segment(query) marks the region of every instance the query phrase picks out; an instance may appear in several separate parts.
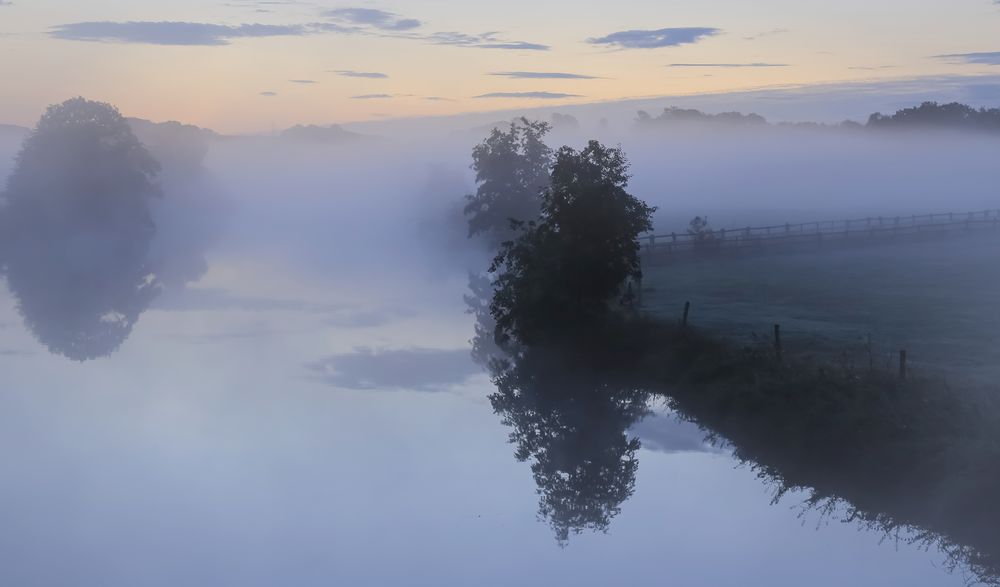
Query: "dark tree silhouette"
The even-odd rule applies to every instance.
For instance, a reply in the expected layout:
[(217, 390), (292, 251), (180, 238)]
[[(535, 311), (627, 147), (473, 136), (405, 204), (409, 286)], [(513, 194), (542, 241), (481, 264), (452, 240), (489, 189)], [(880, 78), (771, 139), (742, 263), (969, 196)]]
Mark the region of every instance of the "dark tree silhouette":
[(145, 261), (154, 229), (148, 200), (160, 193), (154, 181), (160, 166), (135, 137), (126, 121), (112, 105), (75, 98), (49, 108), (24, 144), (8, 182), (5, 207), (2, 212), (4, 230), (11, 236), (7, 258), (7, 279), (26, 324), (48, 349), (79, 361), (109, 355), (120, 346), (157, 291), (157, 280)]
[(874, 128), (934, 127), (941, 128), (996, 131), (1000, 130), (1000, 109), (976, 109), (967, 105), (955, 102), (946, 104), (940, 104), (936, 102), (924, 102), (920, 106), (898, 110), (894, 115), (872, 114), (868, 121), (868, 126)]
[(655, 117), (644, 111), (638, 111), (636, 121), (640, 127), (648, 127), (674, 123), (696, 123), (701, 124), (708, 123), (738, 125), (756, 125), (763, 126), (767, 124), (766, 119), (754, 113), (744, 114), (737, 112), (725, 112), (717, 114), (708, 114), (695, 109), (684, 109), (676, 107), (668, 107)]
[(488, 138), (473, 149), (471, 168), (476, 172), (477, 194), (467, 196), (464, 214), (468, 217), (470, 238), (481, 234), (495, 247), (512, 236), (511, 221), (526, 221), (536, 217), (539, 209), (539, 192), (549, 184), (549, 170), (552, 160), (552, 150), (542, 141), (551, 128), (548, 123), (522, 118), (513, 122), (506, 132), (495, 127)]
[(504, 244), (492, 263), (490, 271), (495, 273), (495, 291), (490, 310), (496, 321), (496, 339), (501, 342), (512, 338), (526, 345), (555, 337), (573, 337), (583, 329), (600, 325), (614, 309), (626, 306), (632, 301), (624, 290), (627, 279), (641, 279), (637, 236), (652, 228), (651, 217), (655, 210), (626, 191), (629, 178), (627, 159), (620, 148), (608, 148), (592, 140), (587, 147), (579, 152), (567, 147), (560, 149), (553, 167), (551, 187), (543, 192), (539, 220), (523, 226), (520, 237)]
[(491, 372), (497, 391), (489, 397), (494, 410), (511, 429), (510, 441), (517, 446), (515, 456), (520, 461), (530, 461), (539, 496), (539, 515), (548, 521), (561, 545), (572, 535), (586, 530), (606, 532), (612, 519), (620, 512), (621, 504), (633, 494), (638, 464), (636, 454), (641, 442), (627, 433), (629, 427), (648, 413), (648, 394), (642, 390), (616, 385), (606, 373), (588, 369), (578, 354), (568, 349), (546, 352), (532, 347), (522, 351), (509, 361), (496, 360), (491, 363)]

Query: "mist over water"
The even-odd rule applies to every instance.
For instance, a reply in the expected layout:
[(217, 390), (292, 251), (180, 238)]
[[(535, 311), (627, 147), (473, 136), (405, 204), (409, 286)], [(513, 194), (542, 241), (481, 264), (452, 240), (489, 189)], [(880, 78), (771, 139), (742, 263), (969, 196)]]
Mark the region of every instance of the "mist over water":
[[(190, 127), (131, 121), (131, 129), (162, 166), (155, 181), (163, 195), (147, 203), (154, 231), (125, 248), (126, 258), (46, 238), (51, 250), (30, 246), (0, 248), (7, 284), (0, 294), (0, 503), (0, 556), (10, 585), (539, 584), (570, 580), (577, 584), (710, 584), (831, 585), (856, 584), (959, 585), (964, 576), (942, 572), (939, 552), (882, 542), (883, 534), (797, 510), (808, 493), (798, 489), (770, 503), (777, 488), (738, 463), (733, 447), (707, 441), (704, 432), (634, 381), (613, 380), (592, 361), (582, 370), (573, 355), (555, 360), (527, 351), (507, 357), (481, 339), (486, 301), (474, 285), (493, 255), (481, 240), (468, 239), (463, 197), (477, 189), (469, 152), (493, 127), (450, 122), (438, 132), (382, 123), (376, 136), (222, 136)], [(556, 125), (546, 142), (581, 148), (592, 138), (623, 148), (631, 164), (630, 192), (656, 207), (655, 233), (683, 232), (697, 214), (718, 228), (996, 209), (996, 164), (1000, 141), (995, 135), (926, 130), (894, 132), (873, 129), (685, 124), (644, 127), (631, 120), (604, 125), (598, 112)], [(129, 325), (93, 352), (77, 337), (69, 353), (50, 333), (107, 324), (111, 309)], [(0, 128), (0, 175), (10, 174), (25, 133)], [(115, 273), (108, 291), (82, 290), (72, 284), (81, 267)], [(565, 472), (585, 462), (580, 479)], [(968, 285), (996, 289), (995, 279)]]

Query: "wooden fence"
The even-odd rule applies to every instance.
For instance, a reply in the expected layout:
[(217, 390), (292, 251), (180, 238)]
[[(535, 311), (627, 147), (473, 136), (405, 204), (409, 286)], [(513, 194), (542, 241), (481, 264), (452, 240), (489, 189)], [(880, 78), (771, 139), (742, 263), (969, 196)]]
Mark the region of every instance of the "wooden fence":
[(703, 232), (699, 234), (679, 233), (645, 235), (640, 239), (644, 261), (666, 261), (673, 257), (687, 256), (697, 253), (744, 252), (761, 251), (767, 249), (821, 246), (827, 243), (860, 244), (882, 242), (895, 239), (938, 236), (984, 229), (1000, 230), (1000, 208), (978, 212), (950, 213), (887, 217), (883, 216), (831, 221), (823, 221), (755, 227), (721, 229)]

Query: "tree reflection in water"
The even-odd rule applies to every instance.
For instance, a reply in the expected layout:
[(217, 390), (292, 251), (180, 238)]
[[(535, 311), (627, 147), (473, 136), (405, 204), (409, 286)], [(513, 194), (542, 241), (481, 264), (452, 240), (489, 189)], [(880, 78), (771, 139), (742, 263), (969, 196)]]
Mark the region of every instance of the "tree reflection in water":
[(516, 445), (516, 459), (530, 462), (540, 498), (539, 512), (551, 525), (559, 542), (564, 544), (571, 534), (585, 530), (606, 531), (611, 521), (620, 512), (621, 504), (633, 494), (638, 463), (636, 454), (641, 442), (627, 433), (629, 427), (648, 413), (648, 392), (619, 385), (599, 371), (579, 363), (577, 354), (561, 350), (527, 349), (507, 360), (492, 360), (490, 370), (498, 390), (489, 397), (494, 410), (512, 430), (509, 440)]
[(628, 428), (644, 416), (649, 400), (664, 400), (675, 412), (727, 446), (735, 457), (775, 487), (778, 495), (803, 491), (804, 507), (882, 533), (890, 539), (940, 549), (951, 569), (967, 572), (983, 583), (1000, 586), (998, 516), (991, 503), (1000, 487), (995, 465), (1000, 457), (1000, 438), (989, 414), (995, 413), (995, 394), (966, 389), (956, 393), (940, 380), (915, 378), (902, 382), (891, 375), (842, 372), (770, 357), (768, 347), (737, 348), (702, 336), (693, 330), (641, 320), (622, 323), (584, 341), (576, 340), (557, 347), (505, 348), (483, 337), (493, 329), (483, 303), (469, 305), (478, 320), (473, 354), (488, 365), (498, 390), (489, 399), (511, 432), (518, 460), (530, 461), (540, 497), (540, 514), (552, 525), (559, 543), (584, 530), (605, 531), (635, 488), (637, 439), (628, 437)]
[(51, 351), (80, 361), (112, 354), (128, 336), (140, 314), (156, 294), (156, 277), (145, 262), (154, 231), (148, 200), (160, 194), (153, 180), (160, 166), (135, 137), (127, 123), (114, 107), (77, 98), (49, 108), (23, 147), (9, 181), (2, 221), (7, 236), (5, 261), (8, 284), (28, 328)]
[[(127, 120), (111, 105), (76, 98), (49, 108), (31, 135), (25, 141), (0, 202), (0, 264), (26, 326), (51, 352), (81, 361), (108, 356), (115, 352), (130, 334), (138, 319), (164, 287), (180, 288), (203, 275), (208, 268), (203, 253), (218, 231), (226, 209), (218, 188), (203, 168), (210, 132), (173, 123), (155, 124), (138, 120)], [(153, 217), (167, 226), (168, 231), (158, 230)], [(137, 137), (136, 132), (150, 145), (149, 151)]]

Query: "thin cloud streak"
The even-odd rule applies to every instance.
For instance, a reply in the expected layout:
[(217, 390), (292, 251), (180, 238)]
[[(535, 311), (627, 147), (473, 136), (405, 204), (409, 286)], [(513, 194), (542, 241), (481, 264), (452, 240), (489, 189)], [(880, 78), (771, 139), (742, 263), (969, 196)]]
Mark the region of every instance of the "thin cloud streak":
[(379, 72), (371, 72), (348, 70), (334, 70), (333, 73), (337, 73), (339, 76), (357, 78), (376, 79), (385, 79), (389, 78), (389, 75)]
[(964, 53), (937, 55), (936, 58), (950, 61), (958, 63), (973, 64), (996, 65), (1000, 65), (1000, 51), (996, 52), (982, 52)]
[(329, 10), (324, 13), (325, 16), (353, 24), (373, 27), (381, 30), (394, 31), (402, 31), (415, 29), (423, 26), (420, 20), (400, 17), (396, 14), (376, 9), (354, 7)]
[(553, 99), (572, 98), (583, 97), (577, 94), (561, 93), (556, 93), (540, 91), (532, 91), (530, 92), (494, 92), (473, 96), (477, 99), (498, 98), (515, 98), (538, 99), (548, 100)]
[(653, 30), (630, 30), (615, 32), (603, 37), (586, 39), (589, 44), (617, 47), (621, 49), (645, 49), (671, 47), (695, 43), (705, 38), (721, 34), (721, 30), (717, 28), (705, 27), (686, 27), (682, 28), (665, 28)]
[(755, 63), (675, 63), (667, 65), (667, 67), (674, 68), (772, 68), (789, 67), (789, 64), (784, 64), (757, 62)]
[(433, 33), (416, 38), (420, 38), (434, 44), (485, 49), (515, 50), (548, 51), (551, 47), (543, 44), (520, 41), (506, 41), (498, 38), (494, 32), (490, 32), (474, 35), (453, 31)]
[(65, 24), (54, 27), (49, 33), (50, 37), (65, 40), (100, 42), (141, 43), (145, 44), (210, 46), (227, 45), (232, 39), (292, 36), (300, 36), (310, 33), (306, 27), (299, 25), (242, 24), (233, 26), (202, 23), (167, 21), (137, 21), (123, 22), (96, 21)]
[(517, 79), (569, 79), (582, 80), (601, 79), (593, 76), (578, 74), (558, 72), (539, 72), (517, 71), (508, 71), (504, 72), (493, 72), (488, 75), (506, 77)]

